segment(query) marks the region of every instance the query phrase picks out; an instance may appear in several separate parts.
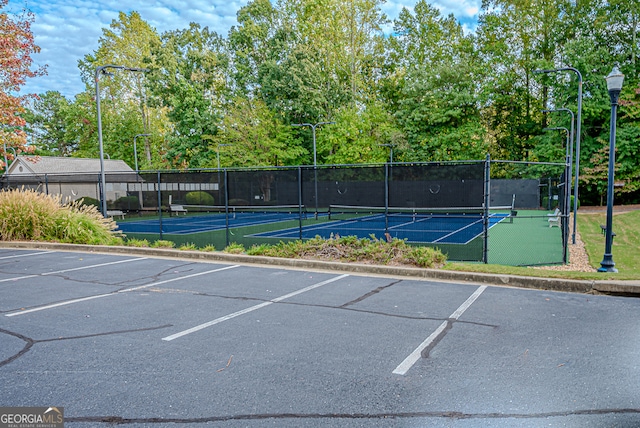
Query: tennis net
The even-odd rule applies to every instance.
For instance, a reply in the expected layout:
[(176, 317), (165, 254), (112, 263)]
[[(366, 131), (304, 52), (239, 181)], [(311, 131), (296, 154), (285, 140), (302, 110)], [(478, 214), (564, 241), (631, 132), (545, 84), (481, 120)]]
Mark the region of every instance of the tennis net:
[(183, 209), (185, 214), (192, 213), (207, 214), (228, 215), (232, 218), (248, 216), (279, 217), (294, 217), (301, 216), (306, 219), (307, 213), (306, 205), (255, 205), (251, 206), (245, 205), (239, 206), (195, 205), (180, 205), (179, 207)]
[[(330, 220), (341, 221), (370, 221), (411, 222), (422, 221), (433, 218), (436, 219), (480, 219), (484, 218), (486, 211), (484, 207), (433, 207), (429, 208), (423, 207), (379, 207), (363, 206), (331, 205), (328, 210), (328, 215)], [(488, 211), (490, 216), (500, 215), (505, 217), (514, 215), (512, 206), (497, 206), (491, 207)]]

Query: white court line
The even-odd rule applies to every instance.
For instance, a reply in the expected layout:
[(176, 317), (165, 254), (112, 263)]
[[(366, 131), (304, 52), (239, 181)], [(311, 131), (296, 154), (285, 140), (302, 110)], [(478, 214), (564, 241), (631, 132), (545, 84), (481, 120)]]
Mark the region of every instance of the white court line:
[(122, 293), (130, 292), (152, 287), (167, 283), (186, 279), (194, 277), (222, 271), (241, 266), (239, 265), (234, 265), (221, 268), (189, 275), (170, 279), (153, 283), (151, 284), (121, 290), (114, 292), (98, 295), (65, 301), (21, 311), (6, 314), (5, 316), (10, 317), (26, 314), (58, 307), (77, 303), (109, 296), (113, 296)]
[(19, 277), (9, 278), (1, 280), (0, 279), (0, 283), (3, 282), (15, 281), (37, 277), (41, 276), (54, 275), (73, 271), (89, 269), (97, 267), (107, 266), (116, 264), (125, 263), (136, 261), (146, 260), (146, 258), (135, 258), (133, 259), (128, 259), (92, 265), (74, 268), (72, 268), (56, 271), (37, 274), (28, 275)]
[(170, 341), (220, 323), (239, 316), (276, 303), (286, 299), (314, 289), (349, 276), (347, 273), (339, 276), (332, 278), (296, 291), (265, 302), (245, 309), (213, 320), (163, 338), (164, 341)]
[(445, 321), (424, 341), (393, 371), (393, 374), (405, 375), (410, 368), (421, 358), (422, 351), (430, 345), (442, 332), (448, 325), (449, 320), (457, 320), (475, 301), (488, 286), (480, 286), (449, 318), (447, 321)]
[(21, 254), (8, 256), (0, 257), (0, 260), (15, 258), (22, 257), (32, 256), (36, 255), (52, 253), (52, 251), (41, 251), (43, 252), (29, 253)]

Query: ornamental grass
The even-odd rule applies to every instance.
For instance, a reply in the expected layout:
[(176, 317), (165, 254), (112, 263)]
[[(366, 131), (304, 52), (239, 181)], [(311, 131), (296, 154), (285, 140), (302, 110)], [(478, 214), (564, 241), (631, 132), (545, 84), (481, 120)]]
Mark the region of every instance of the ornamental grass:
[(61, 196), (52, 196), (37, 192), (31, 189), (13, 189), (0, 191), (0, 240), (7, 241), (48, 241), (79, 244), (106, 245), (116, 245), (122, 243), (122, 234), (116, 230), (117, 226), (113, 219), (106, 218), (93, 206), (83, 205), (76, 201), (63, 201)]

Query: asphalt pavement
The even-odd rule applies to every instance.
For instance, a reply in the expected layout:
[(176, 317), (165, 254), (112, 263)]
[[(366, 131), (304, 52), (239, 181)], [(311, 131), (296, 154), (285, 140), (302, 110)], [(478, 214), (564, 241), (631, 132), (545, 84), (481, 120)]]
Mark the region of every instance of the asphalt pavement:
[(122, 425), (130, 427), (487, 427), (633, 427), (640, 426), (640, 299), (588, 294), (581, 290), (551, 291), (561, 285), (545, 282), (546, 289), (525, 289), (496, 277), (481, 276), (437, 279), (422, 270), (378, 270), (351, 264), (341, 268), (333, 264), (277, 265), (276, 261), (232, 256), (214, 260), (201, 253), (154, 251), (119, 252), (110, 246), (110, 254), (93, 247), (52, 247), (0, 247), (0, 406), (57, 406), (65, 409), (65, 426), (77, 428)]

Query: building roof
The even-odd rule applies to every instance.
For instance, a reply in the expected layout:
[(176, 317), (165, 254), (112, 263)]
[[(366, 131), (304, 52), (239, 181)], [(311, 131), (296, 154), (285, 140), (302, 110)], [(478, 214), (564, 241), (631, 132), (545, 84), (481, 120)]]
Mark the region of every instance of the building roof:
[[(31, 175), (54, 174), (97, 173), (100, 173), (100, 159), (96, 158), (51, 157), (45, 156), (18, 156), (11, 164), (7, 172), (8, 175)], [(134, 170), (121, 160), (116, 160), (104, 159), (104, 168), (105, 172), (131, 172)]]

